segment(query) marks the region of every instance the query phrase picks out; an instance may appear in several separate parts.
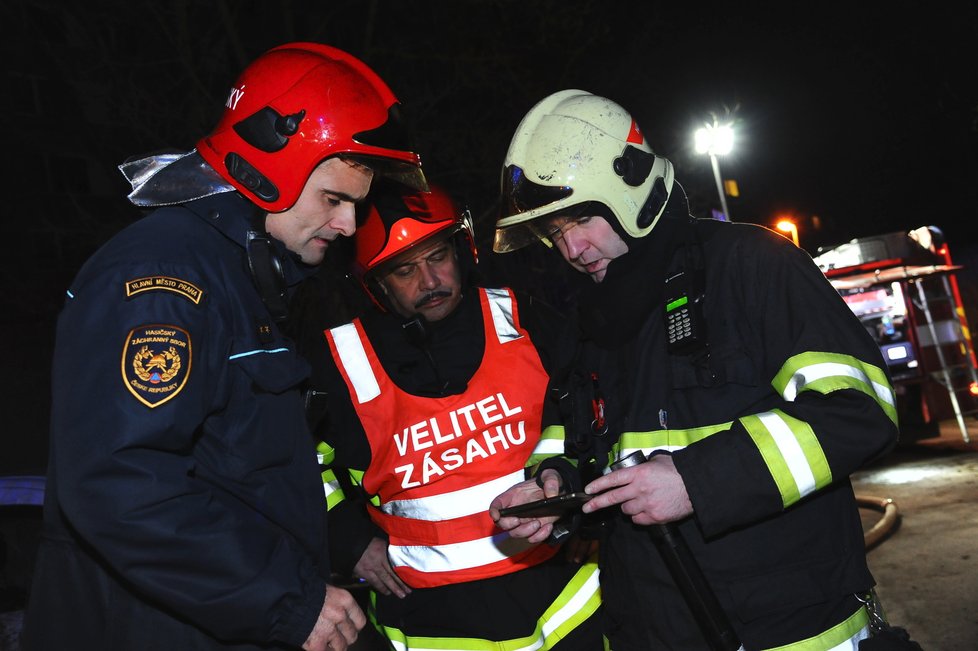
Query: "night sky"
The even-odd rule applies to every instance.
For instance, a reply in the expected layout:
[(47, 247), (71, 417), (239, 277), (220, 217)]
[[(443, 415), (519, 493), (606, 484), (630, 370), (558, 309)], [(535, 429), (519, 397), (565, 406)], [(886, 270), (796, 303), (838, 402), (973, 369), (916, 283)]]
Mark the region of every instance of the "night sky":
[(123, 201), (128, 188), (115, 166), (127, 157), (169, 147), (187, 149), (216, 122), (228, 90), (243, 65), (270, 47), (292, 40), (312, 40), (338, 46), (362, 58), (381, 74), (400, 98), (429, 178), (450, 188), (472, 208), (482, 240), (489, 238), (503, 155), (519, 119), (538, 100), (557, 89), (579, 88), (611, 97), (633, 111), (655, 151), (671, 159), (699, 217), (720, 206), (708, 159), (692, 151), (692, 130), (715, 117), (735, 124), (736, 150), (719, 162), (724, 178), (736, 179), (741, 196), (728, 199), (733, 220), (771, 225), (780, 214), (797, 218), (802, 246), (814, 254), (818, 246), (929, 224), (941, 226), (955, 250), (978, 246), (978, 8), (950, 2), (763, 3), (764, 11), (728, 3), (708, 9), (684, 3), (547, 0), (298, 2), (212, 1), (150, 2), (105, 0), (98, 3), (6, 0), (0, 8), (5, 89), (1, 107), (7, 141), (6, 217), (15, 243), (3, 261), (3, 334), (14, 354), (5, 365), (4, 411), (20, 414), (25, 424), (7, 427), (5, 435), (34, 440), (46, 433), (47, 381), (54, 318), (72, 274), (98, 244), (138, 215)]

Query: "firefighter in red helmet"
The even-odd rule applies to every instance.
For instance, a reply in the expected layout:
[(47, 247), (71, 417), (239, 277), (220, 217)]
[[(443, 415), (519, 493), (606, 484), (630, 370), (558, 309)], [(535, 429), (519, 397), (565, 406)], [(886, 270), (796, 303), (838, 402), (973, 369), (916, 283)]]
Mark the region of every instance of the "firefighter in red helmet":
[(119, 166), (132, 185), (131, 202), (153, 211), (112, 238), (85, 265), (70, 286), (59, 322), (54, 356), (51, 449), (45, 504), (45, 539), (40, 546), (23, 635), (24, 649), (296, 649), (341, 651), (353, 643), (366, 618), (349, 592), (330, 584), (319, 474), (304, 415), (301, 391), (309, 369), (281, 328), (294, 287), (313, 273), (333, 240), (355, 232), (355, 210), (378, 175), (424, 189), (419, 158), (405, 143), (398, 120), (398, 101), (386, 84), (362, 62), (338, 49), (314, 43), (289, 43), (266, 52), (245, 69), (229, 93), (219, 123), (192, 151), (144, 157)]
[(501, 487), (520, 483), (540, 463), (563, 451), (563, 440), (543, 436), (540, 428), (549, 378), (563, 334), (563, 320), (556, 312), (509, 289), (479, 286), (470, 220), (443, 188), (433, 186), (430, 192), (380, 191), (372, 193), (367, 214), (355, 237), (355, 273), (375, 302), (359, 319), (324, 331), (313, 362), (315, 382), (328, 396), (328, 421), (317, 427), (331, 527), (330, 548), (336, 570), (369, 583), (377, 628), (396, 648), (477, 649), (490, 648), (603, 649), (595, 614), (600, 604), (595, 559), (568, 559), (557, 544), (535, 545), (514, 541), (493, 525), (488, 513), (489, 502)]

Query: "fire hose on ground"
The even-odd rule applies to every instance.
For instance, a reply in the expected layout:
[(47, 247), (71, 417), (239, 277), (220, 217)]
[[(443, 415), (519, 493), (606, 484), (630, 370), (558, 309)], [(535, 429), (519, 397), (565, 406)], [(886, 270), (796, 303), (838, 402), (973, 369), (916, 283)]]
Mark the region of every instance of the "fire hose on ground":
[(864, 532), (865, 548), (869, 550), (883, 540), (893, 529), (899, 521), (899, 513), (896, 505), (892, 499), (861, 495), (856, 495), (856, 501), (859, 508), (866, 508), (882, 513), (881, 518), (869, 529)]

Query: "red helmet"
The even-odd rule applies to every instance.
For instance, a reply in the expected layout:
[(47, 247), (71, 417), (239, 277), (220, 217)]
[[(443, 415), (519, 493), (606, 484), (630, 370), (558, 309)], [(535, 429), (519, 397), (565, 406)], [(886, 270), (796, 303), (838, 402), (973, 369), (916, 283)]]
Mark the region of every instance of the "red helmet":
[(407, 146), (399, 118), (397, 99), (385, 83), (364, 63), (339, 49), (315, 43), (289, 43), (266, 52), (245, 69), (229, 93), (224, 112), (213, 132), (195, 145), (201, 156), (225, 179), (261, 208), (270, 212), (284, 211), (294, 205), (313, 170), (323, 159), (340, 154), (350, 155), (383, 175), (391, 176), (416, 189), (426, 189), (418, 155)]
[(362, 278), (393, 258), (437, 236), (446, 239), (459, 232), (464, 232), (475, 260), (475, 252), (471, 220), (467, 210), (461, 210), (445, 189), (431, 184), (429, 192), (393, 191), (378, 191), (372, 198), (363, 222), (357, 229), (355, 237), (355, 270), (357, 275)]

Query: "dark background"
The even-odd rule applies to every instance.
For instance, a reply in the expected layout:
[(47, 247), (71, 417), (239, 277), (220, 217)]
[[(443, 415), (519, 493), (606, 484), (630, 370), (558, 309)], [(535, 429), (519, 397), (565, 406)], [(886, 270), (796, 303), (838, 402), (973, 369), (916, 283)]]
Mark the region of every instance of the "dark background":
[[(224, 0), (57, 2), (50, 0), (4, 0), (0, 7), (0, 47), (3, 57), (0, 103), (4, 165), (0, 174), (7, 239), (0, 267), (0, 329), (5, 350), (0, 398), (4, 416), (0, 474), (43, 472), (54, 321), (73, 273), (100, 243), (139, 215), (124, 199), (129, 188), (115, 166), (127, 157), (169, 147), (188, 148), (215, 124), (236, 74), (253, 58), (283, 41), (308, 40), (332, 44), (360, 57), (378, 71), (400, 97), (427, 174), (463, 198), (475, 216), (484, 261), (507, 282), (540, 283), (539, 274), (514, 273), (488, 253), (502, 158), (518, 121), (534, 103), (553, 91), (574, 87), (611, 97), (633, 111), (654, 150), (672, 159), (698, 217), (720, 206), (708, 159), (692, 151), (692, 130), (715, 117), (735, 123), (735, 152), (719, 161), (723, 176), (737, 181), (741, 196), (727, 198), (733, 220), (771, 225), (780, 214), (797, 219), (802, 247), (815, 255), (819, 246), (931, 224), (941, 227), (959, 261), (972, 258), (978, 243), (978, 10), (973, 3), (931, 2), (763, 3), (765, 10), (702, 3), (595, 0), (292, 1)], [(507, 264), (544, 268), (526, 253)], [(146, 247), (167, 246), (164, 238)]]

